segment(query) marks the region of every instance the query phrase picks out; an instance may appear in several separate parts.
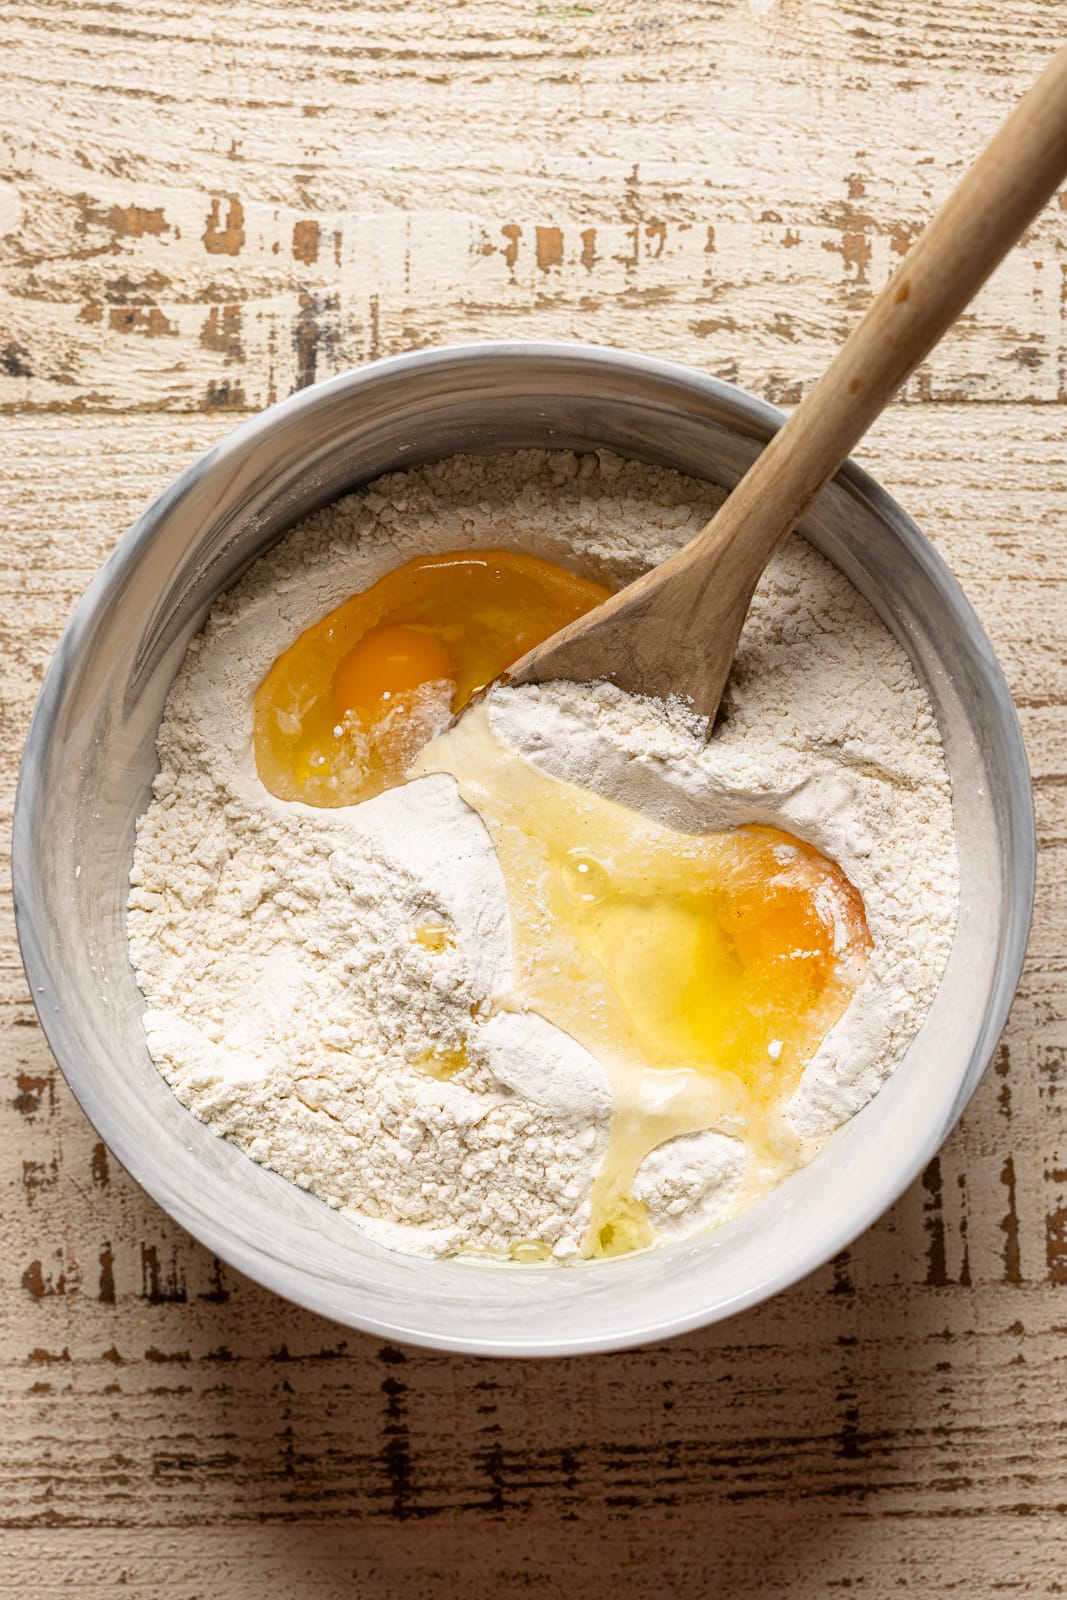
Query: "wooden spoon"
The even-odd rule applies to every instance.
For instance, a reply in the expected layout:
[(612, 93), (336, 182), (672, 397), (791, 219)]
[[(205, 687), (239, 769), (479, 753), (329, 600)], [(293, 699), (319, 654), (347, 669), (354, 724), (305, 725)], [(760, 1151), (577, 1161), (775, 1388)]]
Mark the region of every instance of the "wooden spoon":
[(680, 694), (700, 713), (714, 720), (755, 586), (770, 557), (904, 381), (945, 332), (1067, 174), (1067, 46), (1063, 47), (921, 235), (819, 381), (797, 407), (700, 535), (666, 561), (522, 657), (503, 677), (506, 683), (527, 684), (562, 678), (582, 682), (606, 678), (630, 692), (662, 697)]

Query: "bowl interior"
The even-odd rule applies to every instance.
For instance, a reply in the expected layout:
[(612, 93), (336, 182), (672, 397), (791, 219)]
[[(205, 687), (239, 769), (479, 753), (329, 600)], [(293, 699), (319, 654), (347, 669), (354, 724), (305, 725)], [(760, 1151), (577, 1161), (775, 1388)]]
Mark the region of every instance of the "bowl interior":
[(699, 1240), (575, 1270), (505, 1271), (459, 1262), (422, 1262), (376, 1246), (353, 1225), (215, 1136), (177, 1101), (148, 1058), (123, 926), (134, 831), (156, 768), (154, 741), (168, 687), (213, 598), (304, 514), (386, 470), (464, 450), (604, 447), (732, 487), (781, 417), (730, 387), (654, 361), (574, 346), (478, 346), (395, 359), (307, 391), (240, 428), (167, 490), (123, 539), (79, 606), (46, 679), (27, 746), (15, 818), (15, 890), (20, 940), (38, 1011), (58, 1061), (95, 1126), (133, 1176), (178, 1220), (231, 1264), (295, 1300), (352, 1325), (422, 1344), (510, 1355), (622, 1347), (719, 1318), (796, 1280), (846, 1244), (900, 1193), (943, 1138), (977, 1083), (1005, 1019), (1024, 950), (1032, 891), (1033, 831), (1025, 757), (1007, 690), (981, 627), (939, 558), (890, 498), (850, 465), (822, 495), (802, 532), (850, 578), (907, 649), (934, 701), (952, 778), (962, 881), (961, 916), (948, 970), (922, 1031), (879, 1098), (834, 1137), (817, 1161), (732, 1224)]

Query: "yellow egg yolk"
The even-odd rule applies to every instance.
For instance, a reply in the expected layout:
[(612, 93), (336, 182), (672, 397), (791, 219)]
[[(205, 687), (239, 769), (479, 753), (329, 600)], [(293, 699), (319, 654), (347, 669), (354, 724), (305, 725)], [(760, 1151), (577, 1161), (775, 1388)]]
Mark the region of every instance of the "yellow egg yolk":
[(415, 558), (352, 597), (302, 633), (273, 666), (257, 692), (254, 713), (254, 753), (260, 780), (276, 797), (323, 806), (349, 805), (402, 782), (414, 755), (478, 692), (533, 646), (605, 599), (610, 590), (553, 564), (525, 554), (504, 550), (459, 552)]
[(430, 632), (401, 624), (384, 624), (370, 629), (342, 659), (333, 678), (333, 697), (338, 710), (343, 714), (350, 711), (375, 711), (393, 698), (416, 690), (427, 683), (452, 681), (454, 668), (448, 652), (437, 636)]

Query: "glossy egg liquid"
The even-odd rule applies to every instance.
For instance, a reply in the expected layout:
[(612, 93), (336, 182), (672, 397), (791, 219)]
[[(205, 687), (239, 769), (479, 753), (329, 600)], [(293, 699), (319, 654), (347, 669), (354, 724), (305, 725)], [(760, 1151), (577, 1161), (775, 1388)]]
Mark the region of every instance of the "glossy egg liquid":
[(534, 556), (500, 549), (420, 556), (392, 571), (305, 630), (273, 666), (257, 692), (254, 711), (254, 754), (261, 782), (277, 797), (330, 808), (355, 803), (402, 782), (414, 755), (478, 692), (533, 646), (602, 601), (610, 592), (602, 586)]
[(711, 1129), (739, 1139), (747, 1149), (746, 1199), (764, 1191), (800, 1162), (800, 1149), (783, 1113), (807, 1062), (847, 1008), (866, 972), (871, 945), (860, 895), (839, 867), (810, 844), (777, 828), (755, 824), (707, 834), (679, 833), (617, 802), (548, 774), (502, 744), (492, 732), (487, 706), (480, 702), (419, 756), (414, 772), (448, 771), (488, 829), (502, 868), (508, 895), (514, 970), (509, 991), (497, 1004), (536, 1012), (585, 1046), (609, 1071), (614, 1109), (608, 1150), (596, 1181), (586, 1255), (615, 1255), (653, 1242), (652, 1230), (632, 1187), (641, 1161), (658, 1145), (679, 1136)]

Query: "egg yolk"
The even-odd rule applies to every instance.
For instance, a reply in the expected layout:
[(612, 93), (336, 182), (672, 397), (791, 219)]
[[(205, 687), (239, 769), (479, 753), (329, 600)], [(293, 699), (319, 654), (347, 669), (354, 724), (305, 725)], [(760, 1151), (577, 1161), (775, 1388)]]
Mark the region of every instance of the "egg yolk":
[(376, 626), (362, 637), (341, 661), (333, 680), (333, 697), (341, 714), (351, 711), (374, 711), (396, 696), (414, 691), (424, 684), (452, 680), (454, 670), (448, 651), (434, 634), (401, 624)]
[(260, 781), (281, 800), (300, 800), (318, 806), (354, 805), (402, 782), (414, 757), (482, 689), (528, 650), (608, 597), (609, 590), (539, 558), (512, 550), (461, 550), (443, 555), (420, 555), (348, 600), (304, 632), (278, 659), (259, 687), (253, 721), (253, 744)]
[(600, 603), (611, 591), (556, 565), (525, 554), (504, 550), (459, 552), (415, 558), (352, 597), (302, 633), (273, 666), (257, 692), (254, 713), (254, 753), (260, 780), (276, 797), (329, 807), (354, 804), (401, 782), (416, 754), (472, 697), (533, 646)]

